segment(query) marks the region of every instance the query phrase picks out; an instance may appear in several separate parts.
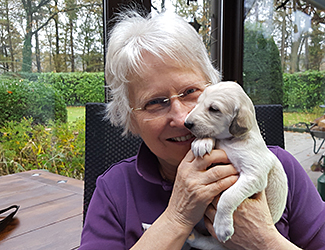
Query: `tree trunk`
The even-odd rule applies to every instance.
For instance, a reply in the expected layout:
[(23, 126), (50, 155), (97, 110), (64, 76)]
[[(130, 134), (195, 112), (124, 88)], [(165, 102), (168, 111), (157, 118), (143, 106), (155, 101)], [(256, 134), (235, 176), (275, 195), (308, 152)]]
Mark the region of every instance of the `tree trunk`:
[(64, 47), (63, 56), (62, 54), (64, 61), (63, 66), (65, 67), (63, 68), (64, 72), (67, 72), (68, 70), (68, 66), (67, 68), (68, 62), (68, 50), (67, 52), (68, 48), (68, 31), (66, 28), (65, 32), (64, 43)]
[(285, 65), (285, 48), (286, 32), (286, 12), (287, 11), (283, 10), (282, 15), (282, 21), (281, 28), (282, 26), (281, 32), (282, 30), (281, 39), (281, 65), (284, 72), (286, 66)]
[(27, 23), (26, 26), (26, 32), (23, 49), (23, 60), (22, 71), (25, 72), (31, 72), (32, 70), (32, 46), (31, 42), (32, 38), (32, 26), (33, 18), (31, 1), (29, 0), (28, 0), (24, 6), (24, 7), (26, 14), (26, 19)]
[(31, 72), (32, 70), (32, 46), (31, 42), (32, 38), (32, 34), (31, 30), (27, 32), (25, 36), (23, 48), (23, 58), (22, 71), (25, 72)]
[[(62, 70), (61, 64), (62, 65), (60, 52), (59, 39), (59, 24), (58, 15), (57, 15), (52, 19), (54, 19), (55, 25), (55, 48), (53, 57), (55, 70), (57, 72), (61, 72)], [(58, 10), (58, 0), (55, 0), (55, 6), (54, 6), (56, 13)]]
[(71, 63), (71, 72), (74, 72), (75, 71), (74, 56), (74, 45), (73, 40), (74, 42), (73, 37), (73, 21), (71, 17), (70, 19), (70, 26), (69, 24), (70, 28), (70, 47), (71, 55), (70, 59)]
[(310, 67), (309, 62), (309, 49), (308, 40), (308, 36), (305, 40), (305, 66), (306, 70), (309, 70)]
[(46, 31), (47, 38), (49, 46), (49, 68), (51, 72), (53, 70), (52, 65), (52, 57), (53, 53), (52, 42), (52, 35), (50, 31), (49, 33)]
[(291, 54), (291, 62), (290, 73), (294, 73), (297, 72), (298, 68), (298, 63), (299, 65), (298, 58), (299, 42), (300, 41), (295, 41), (292, 43)]
[(14, 53), (12, 43), (11, 31), (10, 26), (9, 13), (8, 0), (6, 0), (5, 3), (6, 7), (5, 5), (6, 18), (7, 24), (6, 26), (8, 35), (8, 39), (9, 49), (11, 61), (11, 71), (13, 72), (15, 71), (14, 62)]
[(49, 0), (44, 0), (37, 2), (38, 1), (26, 0), (21, 0), (26, 14), (26, 32), (23, 50), (23, 60), (22, 71), (31, 72), (32, 68), (32, 42), (31, 44), (32, 37), (37, 31), (45, 26), (46, 26), (53, 17), (51, 17), (35, 31), (33, 32), (32, 28), (33, 22), (34, 21), (33, 16), (38, 13), (41, 9), (41, 7), (46, 5), (51, 1)]
[[(41, 69), (40, 54), (39, 40), (38, 36), (38, 32), (35, 32), (35, 55), (36, 59), (37, 71), (39, 73), (41, 73)], [(38, 22), (36, 19), (36, 25), (38, 30)]]
[[(293, 39), (291, 48), (291, 52), (290, 73), (298, 72), (297, 71), (299, 62), (298, 61), (298, 53), (299, 47), (300, 41), (299, 43), (300, 38), (296, 38), (296, 40)], [(295, 12), (297, 11), (296, 0), (293, 0), (293, 11)], [(294, 24), (294, 33), (296, 33), (298, 32), (298, 28), (297, 25), (299, 24)]]

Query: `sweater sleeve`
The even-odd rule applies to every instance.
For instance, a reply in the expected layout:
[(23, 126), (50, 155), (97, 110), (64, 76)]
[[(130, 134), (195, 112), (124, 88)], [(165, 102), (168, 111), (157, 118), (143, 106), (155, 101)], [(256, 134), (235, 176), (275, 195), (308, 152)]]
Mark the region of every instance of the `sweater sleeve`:
[[(288, 185), (289, 189), (285, 214), (285, 218), (281, 218), (285, 220), (288, 226), (288, 237), (291, 242), (304, 249), (317, 250), (325, 250), (325, 204), (322, 200), (317, 190), (306, 172), (299, 163), (292, 155), (278, 147), (274, 149), (270, 149), (276, 154), (283, 165), (288, 178)], [(281, 225), (279, 225), (279, 230), (281, 233)]]
[(82, 233), (80, 250), (99, 249), (113, 249), (120, 250), (125, 249), (124, 230), (119, 219), (118, 208), (114, 204), (113, 196), (109, 194), (110, 191), (102, 177), (98, 177), (96, 184), (96, 188), (94, 192), (90, 203), (88, 209), (83, 231)]

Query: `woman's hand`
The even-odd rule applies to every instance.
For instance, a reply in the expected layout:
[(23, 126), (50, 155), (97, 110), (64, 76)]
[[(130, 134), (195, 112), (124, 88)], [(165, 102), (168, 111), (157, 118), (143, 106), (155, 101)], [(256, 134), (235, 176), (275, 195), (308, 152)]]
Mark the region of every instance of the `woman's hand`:
[[(268, 237), (274, 235), (278, 232), (277, 231), (274, 225), (267, 203), (266, 198), (264, 190), (263, 192), (256, 194), (253, 198), (249, 198), (244, 201), (237, 209), (234, 213), (234, 224), (235, 232), (231, 239), (224, 244), (231, 249), (267, 249), (266, 246), (268, 240), (272, 239)], [(219, 197), (217, 197), (209, 206), (206, 211), (205, 216), (205, 223), (207, 228), (211, 235), (216, 238), (213, 227), (214, 216), (215, 216), (217, 204)]]
[[(230, 163), (225, 152), (222, 150), (213, 150), (210, 155), (206, 154), (203, 158), (199, 157), (194, 157), (192, 151), (189, 151), (181, 163), (178, 168), (173, 190), (168, 207), (165, 212), (170, 216), (170, 219), (182, 226), (186, 227), (191, 231), (194, 226), (202, 219), (207, 206), (212, 202), (215, 197), (235, 183), (238, 178), (236, 170)], [(216, 163), (218, 164), (211, 168), (208, 167)]]
[[(190, 150), (182, 161), (178, 168), (172, 194), (166, 209), (143, 235), (132, 249), (152, 249), (153, 245), (157, 249), (181, 249), (193, 228), (203, 217), (208, 205), (212, 202), (215, 197), (235, 183), (238, 178), (236, 170), (229, 162), (228, 158), (223, 150), (213, 150), (210, 155), (206, 155), (202, 158), (195, 158), (191, 150)], [(221, 164), (210, 168), (208, 167), (216, 163)]]
[[(283, 237), (279, 233), (274, 225), (267, 203), (265, 192), (264, 191), (255, 195), (251, 198), (246, 199), (237, 209), (234, 213), (234, 226), (235, 232), (231, 239), (225, 243), (225, 246), (230, 249), (299, 249), (293, 245)], [(220, 196), (217, 196), (208, 207), (205, 213), (205, 226), (213, 237), (217, 238), (214, 231), (213, 224), (215, 214), (218, 201)]]

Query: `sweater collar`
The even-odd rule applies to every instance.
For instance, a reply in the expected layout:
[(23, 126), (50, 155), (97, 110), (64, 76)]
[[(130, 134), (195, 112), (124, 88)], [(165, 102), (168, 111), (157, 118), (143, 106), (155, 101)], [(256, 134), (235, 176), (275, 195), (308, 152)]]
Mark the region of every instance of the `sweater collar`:
[(137, 158), (136, 169), (139, 175), (147, 181), (154, 184), (161, 185), (164, 190), (167, 191), (171, 191), (173, 186), (173, 183), (171, 183), (163, 179), (159, 171), (159, 162), (155, 154), (154, 155), (144, 142), (142, 142), (139, 149)]

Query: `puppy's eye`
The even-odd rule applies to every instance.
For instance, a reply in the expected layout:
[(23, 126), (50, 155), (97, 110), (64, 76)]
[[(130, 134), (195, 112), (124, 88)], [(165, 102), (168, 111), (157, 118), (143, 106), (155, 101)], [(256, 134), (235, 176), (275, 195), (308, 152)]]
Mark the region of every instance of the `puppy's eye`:
[(216, 107), (210, 106), (209, 109), (210, 112), (214, 113), (218, 113), (221, 111)]

